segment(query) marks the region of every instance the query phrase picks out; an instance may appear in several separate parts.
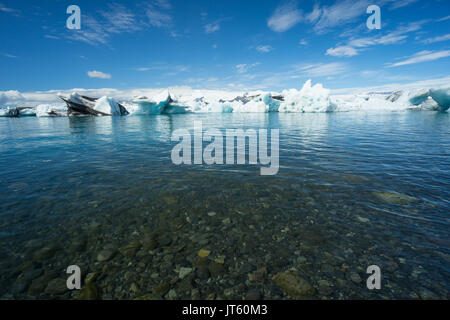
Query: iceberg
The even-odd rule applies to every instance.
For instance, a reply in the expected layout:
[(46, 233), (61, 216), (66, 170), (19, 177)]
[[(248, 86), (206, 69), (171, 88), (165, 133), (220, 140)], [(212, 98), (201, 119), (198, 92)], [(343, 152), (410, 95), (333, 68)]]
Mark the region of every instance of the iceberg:
[[(35, 116), (77, 116), (88, 115), (103, 116), (167, 114), (188, 113), (267, 113), (271, 112), (290, 113), (303, 113), (348, 112), (352, 111), (369, 112), (405, 112), (409, 110), (430, 111), (447, 111), (450, 107), (450, 86), (446, 83), (446, 87), (425, 88), (418, 85), (414, 87), (402, 87), (402, 91), (384, 87), (383, 92), (361, 92), (353, 94), (331, 94), (331, 90), (324, 88), (322, 84), (314, 84), (309, 80), (304, 83), (301, 89), (291, 89), (280, 92), (263, 91), (237, 92), (214, 90), (195, 90), (184, 87), (171, 88), (162, 90), (148, 89), (133, 90), (132, 94), (122, 95), (110, 89), (99, 90), (101, 98), (94, 98), (75, 92), (57, 95), (65, 102), (66, 106), (55, 104), (40, 104), (33, 108), (11, 105), (0, 108), (0, 117)], [(23, 95), (17, 93), (13, 97)], [(90, 90), (92, 94), (98, 91)], [(105, 94), (112, 94), (115, 98)]]
[(386, 100), (396, 103), (398, 105), (402, 105), (407, 106), (408, 109), (418, 110), (435, 111), (446, 111), (450, 106), (450, 88), (444, 89), (431, 89), (425, 88), (410, 92), (405, 92), (401, 91), (395, 92), (387, 97)]
[(133, 108), (132, 114), (161, 114), (168, 105), (172, 100), (170, 94), (168, 90), (164, 90), (150, 99), (145, 96), (139, 96), (132, 100), (133, 103), (137, 104), (136, 108)]
[(185, 91), (178, 95), (171, 93), (167, 90), (162, 91), (151, 98), (144, 96), (137, 97), (132, 100), (133, 106), (127, 107), (132, 114), (149, 114), (182, 113), (186, 112), (199, 113), (255, 113), (282, 112), (286, 113), (341, 112), (357, 111), (374, 112), (405, 111), (409, 110), (442, 111), (449, 109), (450, 103), (450, 89), (425, 89), (414, 91), (397, 91), (378, 93), (363, 93), (344, 95), (331, 95), (331, 91), (320, 84), (312, 85), (311, 80), (307, 80), (300, 90), (294, 89), (285, 90), (280, 93), (259, 91), (241, 93), (207, 90), (203, 91), (199, 90)]
[(303, 86), (301, 90), (299, 91), (295, 89), (286, 90), (281, 93), (284, 98), (284, 101), (280, 103), (279, 112), (330, 112), (335, 111), (337, 106), (330, 100), (330, 90), (323, 88), (322, 84), (311, 85), (311, 80), (308, 80)]
[(118, 103), (112, 98), (105, 96), (99, 98), (94, 98), (80, 95), (76, 92), (67, 97), (62, 96), (64, 95), (58, 94), (58, 96), (66, 103), (67, 107), (69, 116), (85, 115), (106, 116), (126, 115), (128, 112), (125, 107)]
[(430, 95), (433, 100), (439, 105), (439, 110), (441, 111), (445, 111), (449, 109), (450, 107), (450, 88), (445, 88), (447, 89), (441, 88), (443, 89), (430, 89)]
[(100, 98), (96, 101), (94, 106), (93, 109), (103, 114), (108, 115), (116, 116), (121, 115), (121, 110), (118, 103), (113, 99), (105, 96)]
[(36, 114), (33, 108), (29, 107), (18, 107), (15, 105), (10, 106), (0, 107), (0, 117), (10, 117), (29, 116), (35, 116)]
[(68, 111), (67, 107), (63, 105), (53, 104), (43, 104), (36, 106), (35, 111), (36, 116), (39, 117), (58, 117), (67, 116), (68, 112)]
[(0, 117), (15, 117), (19, 116), (19, 113), (17, 107), (13, 106), (8, 106), (0, 108)]

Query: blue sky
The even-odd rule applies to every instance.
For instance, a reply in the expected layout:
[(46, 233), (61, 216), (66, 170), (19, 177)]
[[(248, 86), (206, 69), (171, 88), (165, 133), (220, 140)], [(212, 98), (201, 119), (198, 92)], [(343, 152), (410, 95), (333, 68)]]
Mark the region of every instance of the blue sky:
[[(0, 91), (12, 90), (27, 91), (80, 88), (160, 88), (172, 86), (189, 86), (193, 88), (236, 90), (247, 89), (279, 90), (286, 88), (299, 88), (309, 78), (333, 89), (379, 85), (448, 77), (450, 68), (450, 4), (449, 0), (421, 1), (417, 0), (349, 1), (199, 0), (114, 1), (43, 1), (0, 0)], [(81, 30), (66, 29), (67, 6), (77, 4), (82, 9)], [(381, 30), (370, 30), (366, 27), (367, 7), (374, 4), (381, 7)]]

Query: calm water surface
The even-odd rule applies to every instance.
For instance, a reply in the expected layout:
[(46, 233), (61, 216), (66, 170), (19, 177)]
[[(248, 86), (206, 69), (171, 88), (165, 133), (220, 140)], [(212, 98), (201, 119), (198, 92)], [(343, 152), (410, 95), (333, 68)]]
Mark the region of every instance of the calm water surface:
[[(4, 299), (61, 299), (84, 298), (115, 299), (232, 299), (253, 298), (276, 299), (304, 298), (325, 299), (450, 298), (450, 215), (450, 117), (448, 113), (409, 112), (376, 114), (352, 113), (320, 114), (212, 114), (108, 117), (0, 119), (0, 297)], [(175, 166), (169, 155), (175, 143), (169, 140), (173, 131), (182, 128), (193, 129), (194, 120), (201, 120), (204, 128), (280, 129), (280, 170), (276, 176), (260, 176), (260, 165)], [(69, 292), (64, 288), (67, 265), (81, 266), (83, 278), (88, 274), (93, 278), (82, 292)], [(366, 289), (366, 267), (378, 264), (382, 273), (382, 290)], [(287, 287), (276, 280), (288, 273), (307, 282), (307, 293)], [(180, 269), (188, 274), (180, 277)]]

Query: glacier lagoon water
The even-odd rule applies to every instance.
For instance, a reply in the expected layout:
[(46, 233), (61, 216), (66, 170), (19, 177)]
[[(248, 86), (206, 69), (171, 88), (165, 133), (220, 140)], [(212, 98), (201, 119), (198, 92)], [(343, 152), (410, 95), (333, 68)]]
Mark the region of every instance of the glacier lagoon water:
[[(95, 275), (94, 290), (89, 297), (104, 299), (171, 299), (240, 299), (246, 297), (270, 299), (303, 298), (289, 296), (286, 289), (277, 285), (271, 277), (293, 268), (296, 275), (306, 280), (315, 290), (306, 298), (351, 299), (365, 298), (372, 299), (404, 298), (408, 299), (449, 298), (450, 278), (449, 196), (450, 192), (450, 117), (449, 113), (413, 112), (369, 114), (354, 112), (327, 114), (198, 114), (116, 117), (44, 118), (0, 118), (0, 195), (0, 297), (6, 299), (69, 299), (86, 297), (84, 292), (69, 292), (56, 284), (67, 278), (64, 270), (70, 265), (79, 265), (84, 278), (88, 273)], [(179, 166), (171, 164), (170, 153), (175, 143), (170, 141), (171, 133), (178, 128), (192, 129), (194, 120), (201, 120), (204, 128), (280, 129), (280, 170), (276, 176), (260, 176), (258, 166), (245, 165)], [(366, 285), (366, 267), (378, 264), (382, 273), (382, 290), (367, 290)], [(179, 279), (179, 268), (190, 271), (185, 278)], [(209, 254), (204, 259), (197, 256), (200, 249)]]

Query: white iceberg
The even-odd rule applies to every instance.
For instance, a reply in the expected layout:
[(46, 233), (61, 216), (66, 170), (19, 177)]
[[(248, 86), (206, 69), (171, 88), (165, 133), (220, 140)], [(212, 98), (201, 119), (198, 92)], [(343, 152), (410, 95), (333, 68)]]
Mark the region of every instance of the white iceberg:
[(336, 105), (330, 100), (330, 90), (323, 88), (322, 84), (311, 85), (311, 80), (308, 80), (303, 86), (301, 90), (299, 91), (295, 89), (286, 90), (281, 93), (284, 98), (284, 101), (280, 103), (279, 112), (331, 112), (336, 110)]
[(94, 106), (93, 109), (102, 113), (106, 115), (117, 116), (121, 115), (121, 111), (118, 103), (112, 98), (105, 96), (100, 98), (96, 101)]
[(172, 101), (170, 94), (168, 90), (164, 90), (156, 95), (150, 99), (145, 96), (139, 96), (132, 100), (136, 107), (132, 107), (130, 111), (133, 114), (161, 114), (164, 110), (167, 105)]
[(67, 107), (63, 105), (53, 104), (42, 104), (37, 106), (36, 105), (35, 112), (36, 116), (39, 117), (46, 117), (63, 116), (67, 116), (68, 112), (68, 108)]

